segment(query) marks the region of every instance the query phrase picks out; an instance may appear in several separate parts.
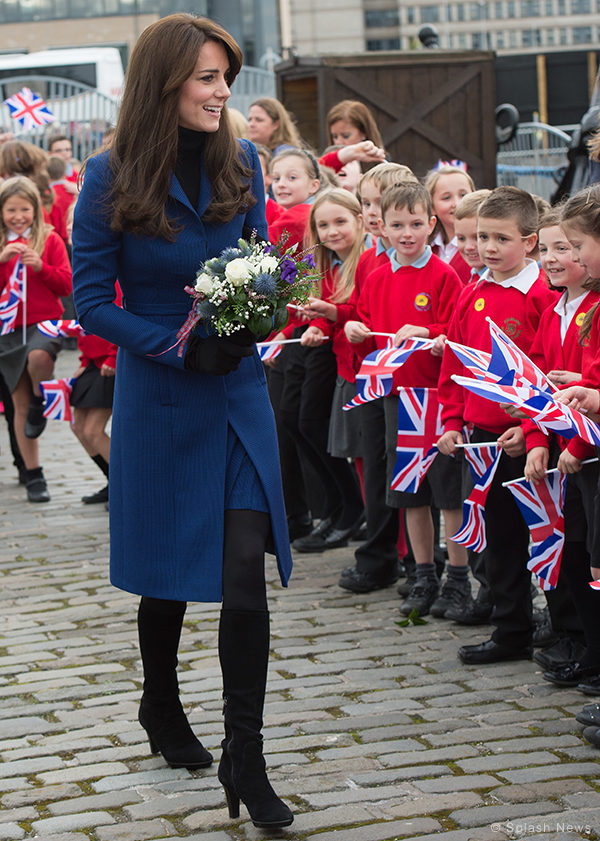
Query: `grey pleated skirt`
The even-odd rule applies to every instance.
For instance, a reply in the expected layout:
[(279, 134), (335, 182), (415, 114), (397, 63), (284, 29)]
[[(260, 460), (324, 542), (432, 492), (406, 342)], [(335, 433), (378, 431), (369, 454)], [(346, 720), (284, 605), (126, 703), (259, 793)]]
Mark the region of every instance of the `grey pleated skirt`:
[(11, 394), (15, 391), (27, 363), (29, 352), (35, 349), (43, 349), (55, 360), (63, 345), (63, 338), (53, 338), (43, 335), (36, 325), (30, 325), (26, 331), (26, 344), (23, 344), (22, 328), (17, 328), (14, 332), (0, 337), (0, 370), (6, 382)]
[(342, 407), (356, 396), (356, 384), (347, 381), (338, 375), (335, 385), (330, 420), (328, 443), (328, 451), (333, 457), (348, 458), (362, 458), (361, 406), (357, 407), (347, 411), (343, 411)]

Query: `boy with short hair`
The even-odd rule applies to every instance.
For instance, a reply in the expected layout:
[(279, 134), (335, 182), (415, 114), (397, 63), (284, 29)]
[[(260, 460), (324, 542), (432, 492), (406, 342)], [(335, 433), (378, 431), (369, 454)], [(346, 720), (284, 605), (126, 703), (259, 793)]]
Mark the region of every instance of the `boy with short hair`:
[[(487, 544), (484, 554), (486, 575), (491, 589), (494, 605), (491, 621), (495, 628), (491, 639), (481, 644), (460, 647), (458, 655), (463, 662), (476, 664), (530, 658), (532, 654), (531, 639), (532, 635), (530, 573), (527, 568), (529, 531), (511, 493), (502, 483), (523, 476), (525, 446), (522, 430), (498, 405), (465, 390), (451, 379), (452, 374), (465, 374), (463, 366), (448, 348), (444, 353), (439, 388), (445, 432), (437, 443), (440, 451), (448, 455), (456, 452), (456, 443), (463, 443), (462, 427), (469, 422), (474, 425), (471, 441), (475, 443), (499, 440), (503, 449), (497, 470), (488, 494), (485, 509)], [(480, 205), (478, 213), (478, 240), (480, 257), (488, 268), (481, 278), (463, 289), (448, 331), (448, 339), (487, 352), (491, 351), (488, 315), (525, 353), (529, 352), (542, 312), (556, 301), (556, 294), (550, 291), (536, 262), (527, 256), (537, 247), (537, 207), (529, 194), (517, 187), (499, 187)]]
[[(390, 242), (389, 261), (370, 275), (361, 293), (357, 308), (361, 321), (346, 324), (346, 334), (351, 342), (361, 342), (371, 331), (395, 334), (395, 346), (410, 337), (434, 338), (445, 332), (462, 286), (456, 271), (433, 254), (427, 240), (435, 225), (429, 192), (419, 183), (408, 182), (388, 189), (382, 194), (380, 232)], [(461, 523), (460, 467), (455, 460), (440, 456), (436, 458), (415, 494), (390, 490), (396, 459), (398, 420), (398, 387), (437, 388), (441, 360), (428, 352), (416, 352), (395, 372), (392, 393), (383, 399), (385, 418), (387, 477), (387, 503), (391, 508), (405, 508), (407, 527), (417, 565), (417, 581), (400, 609), (404, 614), (416, 609), (422, 616), (429, 612), (439, 595), (439, 583), (433, 558), (434, 534), (431, 507), (432, 500), (443, 511), (447, 534), (455, 534)], [(448, 541), (451, 568), (458, 571), (459, 589), (470, 588), (467, 577), (467, 557), (464, 548)], [(385, 348), (385, 337), (376, 337), (377, 348)]]

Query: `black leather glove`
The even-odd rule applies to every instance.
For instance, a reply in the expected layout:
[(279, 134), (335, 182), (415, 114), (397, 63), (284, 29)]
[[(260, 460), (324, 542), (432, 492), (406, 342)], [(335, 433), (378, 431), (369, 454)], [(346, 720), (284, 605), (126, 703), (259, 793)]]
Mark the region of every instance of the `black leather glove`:
[(191, 334), (188, 340), (184, 362), (185, 370), (209, 374), (216, 376), (222, 376), (238, 369), (242, 358), (252, 356), (254, 352), (253, 342), (249, 347), (233, 341), (230, 337), (213, 334), (205, 339)]

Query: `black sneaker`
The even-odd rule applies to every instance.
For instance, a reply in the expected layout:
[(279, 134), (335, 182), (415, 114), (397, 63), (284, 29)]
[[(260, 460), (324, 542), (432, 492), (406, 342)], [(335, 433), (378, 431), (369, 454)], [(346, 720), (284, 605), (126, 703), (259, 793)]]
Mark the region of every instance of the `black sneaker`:
[(366, 593), (385, 588), (395, 583), (398, 579), (398, 574), (395, 569), (387, 573), (376, 575), (370, 573), (358, 571), (355, 567), (350, 567), (343, 570), (338, 585), (343, 588), (358, 593)]
[(428, 615), (431, 606), (435, 601), (439, 592), (439, 582), (429, 579), (422, 579), (417, 581), (400, 608), (400, 612), (408, 616), (413, 610), (417, 610), (420, 616)]
[(416, 565), (414, 561), (407, 561), (405, 560), (403, 564), (405, 571), (406, 578), (398, 585), (397, 590), (398, 594), (406, 598), (410, 593), (415, 585), (417, 580), (416, 573)]
[(29, 503), (44, 503), (50, 501), (50, 496), (47, 487), (46, 479), (42, 476), (28, 479), (26, 483), (26, 489)]
[(430, 607), (430, 614), (436, 617), (444, 618), (448, 610), (454, 607), (458, 609), (466, 607), (471, 602), (471, 587), (469, 579), (461, 580), (448, 578), (445, 583), (439, 596)]
[(587, 726), (591, 726), (600, 727), (600, 703), (593, 704), (584, 706), (581, 712), (577, 713), (576, 718), (578, 722)]
[(444, 616), (445, 619), (449, 619), (463, 625), (474, 626), (485, 625), (489, 624), (493, 609), (493, 605), (475, 600), (471, 600), (462, 608), (456, 607), (452, 607), (447, 610)]
[(32, 439), (39, 437), (45, 428), (47, 420), (44, 416), (44, 400), (42, 396), (31, 395), (28, 413), (25, 423), (24, 431), (27, 438)]
[(560, 664), (572, 663), (580, 660), (585, 651), (585, 647), (567, 637), (560, 639), (546, 648), (535, 652), (533, 659), (539, 664), (547, 670), (555, 669)]
[(298, 538), (292, 542), (293, 548), (301, 552), (314, 552), (323, 550), (326, 537), (334, 530), (334, 517), (328, 517), (320, 521), (305, 537)]

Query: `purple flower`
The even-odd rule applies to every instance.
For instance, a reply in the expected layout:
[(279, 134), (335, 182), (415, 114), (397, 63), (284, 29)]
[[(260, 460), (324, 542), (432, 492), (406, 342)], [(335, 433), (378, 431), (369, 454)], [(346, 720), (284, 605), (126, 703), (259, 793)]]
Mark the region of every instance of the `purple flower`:
[(293, 260), (287, 257), (282, 260), (281, 267), (281, 278), (289, 284), (293, 284), (296, 278), (297, 274), (297, 268), (296, 264)]
[(313, 256), (311, 252), (305, 256), (305, 257), (303, 261), (308, 267), (312, 269), (317, 267)]
[(273, 252), (276, 248), (276, 246), (272, 244), (268, 244), (264, 249), (264, 254), (269, 255), (273, 253)]

